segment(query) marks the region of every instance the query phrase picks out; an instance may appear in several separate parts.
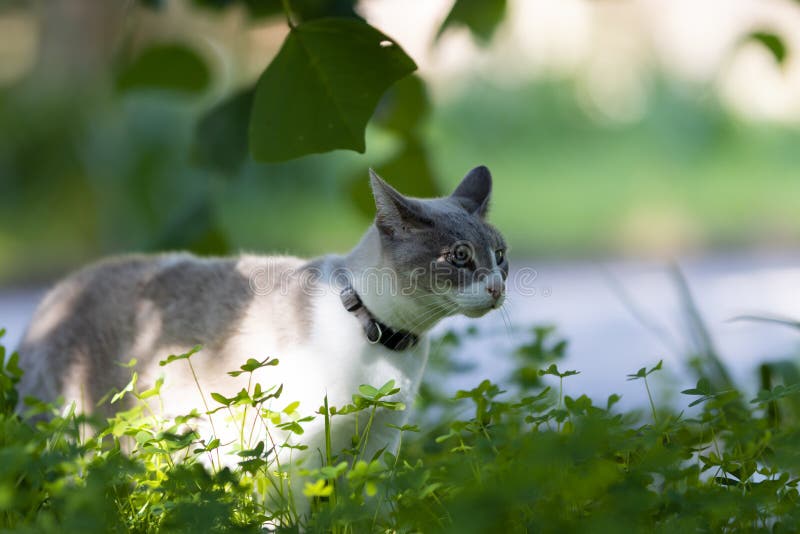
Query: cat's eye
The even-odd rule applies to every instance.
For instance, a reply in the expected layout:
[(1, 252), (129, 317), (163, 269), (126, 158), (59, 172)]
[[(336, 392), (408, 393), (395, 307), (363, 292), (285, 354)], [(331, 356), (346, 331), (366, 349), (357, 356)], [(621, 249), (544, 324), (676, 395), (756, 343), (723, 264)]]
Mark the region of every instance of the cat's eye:
[(470, 245), (462, 243), (457, 243), (452, 249), (448, 256), (448, 260), (453, 264), (459, 267), (467, 266), (472, 261), (473, 255), (473, 250)]
[(505, 249), (497, 249), (495, 252), (495, 260), (497, 265), (501, 265), (505, 260)]

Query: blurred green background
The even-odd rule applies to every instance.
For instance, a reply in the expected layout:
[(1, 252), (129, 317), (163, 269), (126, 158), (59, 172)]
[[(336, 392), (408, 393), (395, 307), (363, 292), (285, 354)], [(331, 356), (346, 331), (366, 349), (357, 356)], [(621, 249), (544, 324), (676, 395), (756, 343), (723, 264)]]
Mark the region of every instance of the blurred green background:
[[(253, 82), (278, 48), (287, 28), (280, 16), (257, 16), (232, 2), (110, 2), (106, 5), (56, 0), (49, 2), (6, 2), (0, 6), (1, 62), (0, 73), (0, 285), (32, 283), (52, 278), (91, 259), (118, 252), (188, 249), (205, 254), (225, 254), (241, 250), (312, 255), (350, 249), (370, 221), (366, 168), (373, 165), (403, 192), (449, 191), (472, 166), (486, 164), (496, 177), (491, 219), (507, 235), (515, 258), (661, 257), (734, 248), (791, 248), (800, 230), (799, 130), (793, 120), (767, 120), (746, 116), (726, 102), (714, 76), (702, 82), (682, 80), (652, 56), (635, 64), (646, 73), (635, 113), (621, 118), (600, 114), (585, 102), (586, 81), (579, 69), (546, 72), (527, 62), (512, 36), (527, 24), (517, 2), (510, 2), (491, 41), (479, 33), (447, 32), (438, 41), (430, 30), (447, 14), (448, 2), (410, 33), (381, 26), (399, 2), (327, 2), (342, 12), (352, 9), (406, 46), (406, 40), (426, 43), (406, 48), (421, 67), (419, 75), (427, 84), (388, 92), (367, 132), (367, 153), (337, 151), (277, 164), (256, 163), (246, 156), (246, 123), (233, 113), (217, 118), (208, 115)], [(143, 68), (140, 59), (150, 46), (166, 43), (190, 55), (186, 72), (171, 71), (172, 62)], [(401, 91), (409, 91), (417, 113), (412, 135), (399, 135), (386, 118)], [(747, 47), (745, 54), (756, 54), (791, 84), (792, 52), (754, 51)], [(451, 68), (442, 48), (480, 59), (481, 68)], [(602, 25), (609, 15), (594, 2), (578, 2)], [(408, 3), (408, 18), (429, 13), (420, 1)], [(623, 10), (616, 24), (627, 24)]]

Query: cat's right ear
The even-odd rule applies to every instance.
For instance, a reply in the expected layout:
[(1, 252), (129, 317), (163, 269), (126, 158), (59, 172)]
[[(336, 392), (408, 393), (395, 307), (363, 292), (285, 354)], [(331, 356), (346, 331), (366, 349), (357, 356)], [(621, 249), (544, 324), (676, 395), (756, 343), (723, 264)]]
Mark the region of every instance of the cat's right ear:
[(478, 166), (471, 170), (463, 179), (451, 196), (457, 200), (466, 210), (485, 219), (488, 210), (492, 187), (492, 179), (491, 174), (487, 167), (483, 166)]
[(376, 214), (375, 223), (379, 230), (387, 235), (391, 235), (430, 226), (434, 223), (429, 217), (425, 216), (423, 207), (416, 201), (401, 194), (380, 177), (374, 170), (369, 169), (371, 186), (376, 206)]

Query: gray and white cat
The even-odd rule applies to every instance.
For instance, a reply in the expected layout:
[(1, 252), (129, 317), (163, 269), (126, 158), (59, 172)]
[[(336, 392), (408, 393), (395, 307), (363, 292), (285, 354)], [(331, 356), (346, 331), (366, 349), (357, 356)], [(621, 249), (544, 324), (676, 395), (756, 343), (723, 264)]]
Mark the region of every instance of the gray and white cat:
[[(131, 370), (118, 364), (135, 357), (142, 388), (164, 375), (162, 395), (166, 409), (174, 416), (203, 405), (189, 368), (177, 362), (161, 368), (157, 363), (171, 354), (180, 354), (199, 344), (204, 349), (191, 358), (205, 396), (214, 391), (230, 397), (242, 388), (244, 378), (227, 375), (249, 358), (279, 357), (280, 365), (259, 370), (254, 378), (265, 385), (283, 384), (282, 401), (300, 401), (300, 413), (313, 415), (327, 394), (331, 406), (344, 406), (362, 383), (379, 386), (392, 379), (401, 390), (394, 400), (410, 404), (416, 395), (427, 360), (430, 343), (425, 333), (443, 317), (461, 313), (474, 318), (502, 306), (508, 268), (503, 237), (485, 221), (491, 189), (491, 175), (484, 166), (471, 170), (450, 197), (416, 200), (402, 195), (371, 171), (371, 184), (377, 210), (375, 220), (356, 247), (346, 256), (330, 255), (309, 261), (293, 257), (243, 255), (233, 258), (200, 258), (184, 253), (114, 258), (88, 267), (66, 278), (47, 294), (37, 310), (18, 350), (25, 375), (20, 383), (21, 395), (33, 395), (49, 402), (61, 396), (85, 412), (110, 409), (95, 405), (108, 391), (128, 383)], [(396, 446), (397, 433), (385, 423), (404, 424), (403, 412), (380, 413), (370, 438), (374, 449)], [(307, 425), (303, 440), (314, 450), (322, 447), (323, 418), (318, 417)], [(217, 412), (216, 429), (223, 443), (237, 441), (237, 433), (224, 421), (225, 412)], [(347, 435), (338, 435), (334, 427), (334, 448), (346, 446)]]

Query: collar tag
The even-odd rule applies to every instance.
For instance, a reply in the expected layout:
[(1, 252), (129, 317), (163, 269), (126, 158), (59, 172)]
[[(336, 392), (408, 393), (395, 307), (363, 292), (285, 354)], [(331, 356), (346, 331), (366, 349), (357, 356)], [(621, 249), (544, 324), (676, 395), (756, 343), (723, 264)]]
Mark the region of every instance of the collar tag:
[(371, 319), (366, 329), (367, 338), (370, 344), (376, 344), (380, 342), (383, 335), (383, 333), (379, 323)]

